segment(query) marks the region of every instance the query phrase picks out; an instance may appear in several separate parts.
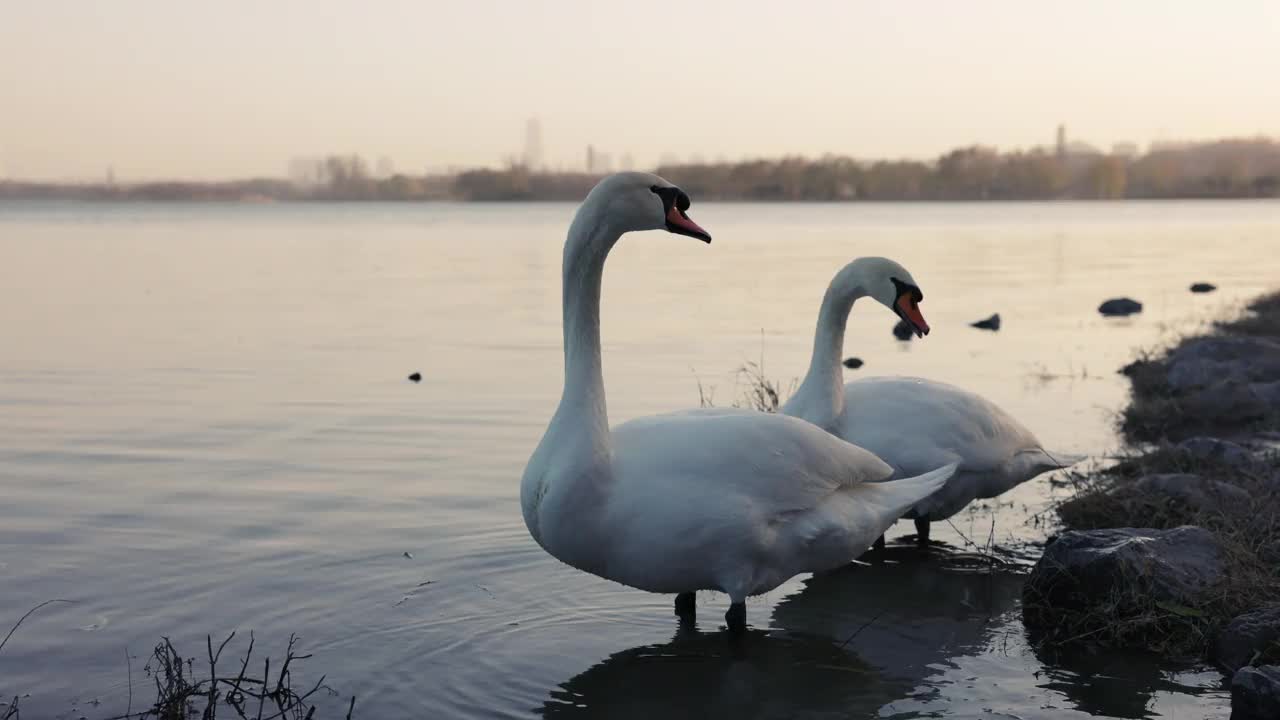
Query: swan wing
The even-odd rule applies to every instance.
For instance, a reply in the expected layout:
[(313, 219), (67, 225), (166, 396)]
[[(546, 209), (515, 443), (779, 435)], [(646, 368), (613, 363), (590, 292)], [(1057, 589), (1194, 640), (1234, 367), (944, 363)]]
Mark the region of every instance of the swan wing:
[(846, 440), (861, 445), (882, 458), (903, 475), (916, 475), (952, 461), (958, 461), (962, 472), (999, 472), (1020, 452), (1040, 448), (1040, 443), (1032, 432), (997, 405), (978, 395), (945, 383), (913, 377), (871, 377), (848, 383), (845, 387), (845, 409), (838, 432)]
[(809, 508), (842, 486), (885, 480), (892, 475), (894, 469), (866, 449), (847, 443), (801, 420), (776, 414), (729, 408), (709, 408), (656, 415), (629, 421), (613, 428), (615, 480), (624, 485), (633, 477), (655, 486), (679, 481), (680, 487), (667, 488), (676, 496), (688, 491), (692, 483), (710, 492), (743, 497), (772, 508)]
[(802, 420), (776, 414), (720, 409), (665, 414), (629, 421), (613, 428), (612, 472), (603, 522), (610, 540), (606, 576), (637, 587), (669, 592), (712, 587), (740, 596), (768, 591), (796, 573), (829, 568), (857, 556), (908, 507), (939, 488), (955, 468), (947, 467), (928, 477), (886, 482), (894, 470), (866, 450), (843, 441)]

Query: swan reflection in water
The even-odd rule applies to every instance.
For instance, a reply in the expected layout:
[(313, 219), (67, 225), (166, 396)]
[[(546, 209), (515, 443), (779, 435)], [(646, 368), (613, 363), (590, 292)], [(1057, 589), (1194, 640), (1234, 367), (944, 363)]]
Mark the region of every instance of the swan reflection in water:
[(684, 624), (669, 643), (643, 646), (618, 652), (555, 688), (536, 712), (549, 717), (691, 718), (938, 717), (975, 708), (1002, 706), (1028, 719), (1094, 716), (1148, 718), (1161, 691), (1175, 691), (1181, 697), (1221, 693), (1201, 677), (1178, 678), (1150, 659), (1127, 655), (1111, 661), (1045, 655), (1028, 647), (1018, 613), (1024, 573), (1015, 568), (990, 567), (980, 558), (962, 553), (891, 546), (868, 564), (853, 564), (805, 579), (802, 589), (777, 603), (769, 631), (751, 629), (736, 645), (723, 631), (702, 632)]
[(935, 673), (931, 666), (959, 655), (971, 654), (985, 648), (996, 631), (1008, 624), (1003, 617), (1018, 607), (1024, 575), (965, 553), (922, 552), (912, 547), (891, 547), (876, 553), (871, 564), (855, 563), (805, 579), (803, 589), (779, 602), (773, 614), (773, 625), (797, 632), (848, 642), (847, 648), (896, 677), (917, 680)]
[(783, 718), (827, 716), (872, 716), (881, 707), (910, 688), (884, 678), (880, 672), (830, 640), (780, 631), (747, 630), (737, 639), (719, 631), (703, 632), (685, 623), (669, 643), (632, 648), (614, 654), (553, 690), (537, 713), (548, 717), (605, 718)]
[(981, 643), (996, 617), (1016, 607), (1021, 577), (1007, 572), (960, 573), (942, 566), (936, 553), (921, 554), (916, 548), (890, 549), (882, 555), (900, 558), (867, 566), (854, 565), (807, 579), (802, 590), (778, 603), (770, 631), (752, 629), (736, 643), (720, 631), (702, 632), (685, 623), (669, 643), (632, 648), (614, 654), (556, 688), (538, 711), (549, 717), (731, 717), (740, 718), (873, 717), (890, 702), (910, 696), (918, 680), (934, 672), (927, 667)]

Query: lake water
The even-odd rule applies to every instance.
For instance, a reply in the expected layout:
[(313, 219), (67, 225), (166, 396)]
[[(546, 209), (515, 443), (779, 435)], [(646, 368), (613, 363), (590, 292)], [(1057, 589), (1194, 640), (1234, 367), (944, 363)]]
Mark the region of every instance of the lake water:
[[(1035, 517), (1055, 497), (1046, 477), (1018, 488), (997, 502), (963, 513), (933, 536), (956, 548), (923, 557), (895, 537), (913, 532), (909, 522), (892, 532), (889, 561), (817, 577), (799, 577), (747, 607), (754, 631), (732, 647), (719, 630), (726, 599), (703, 593), (697, 628), (678, 628), (670, 598), (627, 589), (560, 565), (528, 538), (518, 505), (518, 482), (525, 462), (557, 402), (561, 382), (560, 249), (574, 206), (550, 205), (288, 205), (289, 206), (0, 204), (0, 633), (37, 602), (62, 597), (76, 602), (45, 607), (0, 652), (0, 694), (24, 694), (22, 717), (113, 716), (152, 697), (142, 667), (160, 635), (201, 657), (206, 634), (256, 631), (258, 652), (281, 657), (290, 632), (315, 656), (298, 668), (298, 685), (324, 674), (341, 696), (321, 698), (320, 717), (341, 717), (354, 693), (358, 717), (705, 716), (733, 712), (737, 717), (1228, 717), (1220, 674), (1201, 668), (1166, 668), (1130, 657), (1050, 658), (1035, 653), (1019, 621), (1020, 576), (974, 568), (963, 553), (964, 536), (985, 543), (1044, 539)], [(655, 232), (624, 237), (611, 257), (604, 282), (603, 339), (611, 421), (697, 405), (699, 382), (727, 405), (738, 391), (733, 371), (747, 360), (779, 380), (802, 374), (828, 279), (856, 255), (888, 255), (908, 266), (926, 294), (922, 308), (935, 331), (923, 341), (895, 342), (889, 331), (895, 317), (873, 302), (855, 306), (845, 352), (867, 361), (847, 377), (900, 373), (943, 379), (987, 395), (1035, 430), (1050, 449), (1105, 455), (1128, 387), (1115, 369), (1149, 346), (1231, 310), (1280, 279), (1280, 203), (695, 205), (691, 214), (716, 237), (712, 245)], [(1132, 295), (1146, 304), (1140, 316), (1108, 321), (1095, 312), (1106, 297)], [(999, 311), (1005, 326), (997, 334), (967, 324)], [(1192, 281), (1213, 281), (1223, 288), (1212, 295), (1190, 295)]]

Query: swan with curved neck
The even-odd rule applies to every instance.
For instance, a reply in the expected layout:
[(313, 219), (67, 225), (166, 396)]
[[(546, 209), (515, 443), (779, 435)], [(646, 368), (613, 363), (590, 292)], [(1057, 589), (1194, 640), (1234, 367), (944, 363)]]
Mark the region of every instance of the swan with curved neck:
[(565, 377), (561, 400), (521, 479), (521, 506), (530, 535), (555, 558), (582, 570), (645, 591), (677, 594), (677, 612), (693, 613), (693, 592), (707, 588), (727, 593), (732, 604), (725, 618), (731, 631), (745, 628), (745, 598), (771, 590), (798, 573), (831, 569), (862, 552), (907, 509), (939, 488), (955, 467), (941, 467), (915, 477), (886, 482), (893, 470), (870, 453), (794, 417), (748, 412), (687, 412), (645, 417), (609, 428), (602, 375), (599, 325), (602, 272), (608, 252), (624, 232), (661, 229), (710, 242), (710, 236), (688, 217), (689, 198), (661, 177), (643, 173), (622, 173), (605, 178), (590, 193), (574, 217), (565, 246), (562, 273)]
[(958, 463), (958, 469), (941, 490), (911, 507), (903, 516), (914, 518), (920, 544), (928, 544), (929, 523), (949, 518), (975, 499), (994, 497), (1044, 472), (1081, 461), (1083, 456), (1046, 452), (1032, 432), (1003, 410), (981, 396), (944, 383), (911, 377), (872, 377), (844, 384), (840, 362), (847, 319), (855, 301), (867, 295), (894, 309), (920, 336), (930, 331), (917, 306), (923, 295), (909, 273), (900, 264), (884, 258), (860, 258), (845, 266), (831, 281), (820, 307), (811, 362), (803, 382), (780, 412), (811, 422), (845, 440), (868, 449), (892, 466), (898, 478), (947, 463)]

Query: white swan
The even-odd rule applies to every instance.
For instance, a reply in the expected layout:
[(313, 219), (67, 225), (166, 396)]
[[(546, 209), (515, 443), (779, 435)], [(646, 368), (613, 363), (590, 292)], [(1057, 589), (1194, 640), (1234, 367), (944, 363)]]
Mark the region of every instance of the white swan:
[(728, 593), (732, 605), (725, 617), (732, 631), (745, 628), (745, 597), (771, 590), (795, 574), (832, 568), (861, 553), (908, 508), (940, 487), (955, 469), (952, 465), (915, 477), (884, 483), (893, 470), (871, 454), (796, 418), (753, 412), (689, 412), (647, 417), (609, 429), (601, 367), (599, 312), (602, 274), (607, 253), (624, 232), (661, 229), (710, 241), (710, 236), (687, 217), (688, 196), (665, 180), (646, 173), (622, 173), (605, 178), (590, 193), (575, 215), (565, 244), (562, 275), (565, 382), (559, 405), (520, 482), (523, 516), (531, 536), (554, 557), (574, 567), (629, 586), (653, 592), (678, 593), (677, 612), (692, 612), (693, 591), (710, 588)]
[(838, 272), (825, 293), (819, 314), (810, 366), (801, 385), (780, 411), (786, 415), (802, 418), (872, 452), (892, 466), (896, 476), (908, 476), (952, 462), (960, 467), (941, 490), (916, 504), (903, 516), (915, 519), (918, 542), (927, 544), (930, 522), (948, 519), (975, 499), (994, 497), (1044, 472), (1077, 463), (1085, 456), (1046, 452), (1032, 432), (999, 407), (981, 396), (944, 383), (913, 377), (872, 377), (844, 384), (840, 365), (847, 316), (856, 300), (868, 295), (896, 311), (920, 336), (930, 331), (917, 306), (923, 295), (909, 273), (893, 260), (869, 257), (857, 259)]

